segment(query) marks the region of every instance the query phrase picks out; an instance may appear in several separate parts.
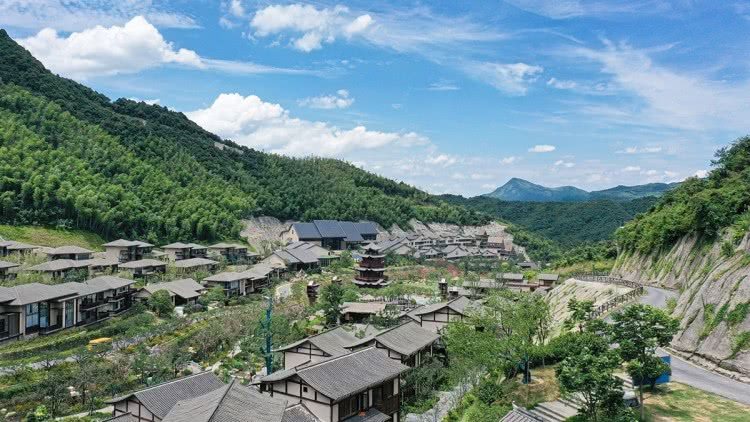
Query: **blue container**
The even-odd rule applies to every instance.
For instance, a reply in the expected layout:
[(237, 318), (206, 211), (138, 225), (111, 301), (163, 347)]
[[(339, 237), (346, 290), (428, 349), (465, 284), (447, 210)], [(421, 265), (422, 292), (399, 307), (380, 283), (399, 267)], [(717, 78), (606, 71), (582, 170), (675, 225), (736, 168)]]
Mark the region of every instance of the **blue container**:
[[(656, 385), (662, 384), (670, 382), (671, 376), (671, 356), (667, 354), (659, 355), (663, 362), (665, 362), (670, 368), (667, 370), (656, 379), (655, 384)], [(634, 386), (638, 386), (641, 384), (634, 380), (633, 383)], [(647, 381), (645, 384), (650, 386), (650, 382)]]

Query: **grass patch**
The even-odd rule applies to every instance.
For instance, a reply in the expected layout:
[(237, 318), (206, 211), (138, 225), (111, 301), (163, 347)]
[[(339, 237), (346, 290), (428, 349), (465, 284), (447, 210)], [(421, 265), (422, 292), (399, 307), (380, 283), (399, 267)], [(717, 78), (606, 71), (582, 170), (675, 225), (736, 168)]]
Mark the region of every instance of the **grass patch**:
[(101, 236), (89, 231), (74, 229), (62, 229), (49, 227), (35, 226), (22, 226), (0, 225), (0, 236), (6, 239), (34, 245), (55, 247), (69, 245), (74, 245), (97, 251), (103, 250), (101, 245), (106, 242)]
[(645, 391), (646, 415), (646, 420), (656, 422), (675, 421), (750, 422), (750, 407), (686, 385), (673, 382), (659, 387), (653, 392)]

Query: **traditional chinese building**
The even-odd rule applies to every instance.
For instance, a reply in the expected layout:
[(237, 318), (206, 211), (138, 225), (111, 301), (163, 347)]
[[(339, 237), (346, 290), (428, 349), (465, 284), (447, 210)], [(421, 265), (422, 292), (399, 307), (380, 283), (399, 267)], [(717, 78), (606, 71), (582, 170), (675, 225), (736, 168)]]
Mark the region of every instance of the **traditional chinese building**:
[(380, 250), (375, 244), (369, 244), (364, 246), (364, 252), (357, 268), (357, 274), (353, 283), (361, 287), (367, 287), (378, 288), (387, 286), (389, 283), (385, 274), (385, 255), (381, 254)]

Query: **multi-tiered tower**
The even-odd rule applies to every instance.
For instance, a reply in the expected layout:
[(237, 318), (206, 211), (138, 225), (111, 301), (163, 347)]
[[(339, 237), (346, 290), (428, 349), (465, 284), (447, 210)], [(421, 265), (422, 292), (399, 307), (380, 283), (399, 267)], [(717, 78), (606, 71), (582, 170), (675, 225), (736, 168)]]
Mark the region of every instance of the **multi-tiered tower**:
[(373, 244), (369, 244), (364, 246), (361, 260), (358, 267), (356, 268), (357, 272), (354, 283), (361, 287), (380, 288), (388, 285), (387, 276), (385, 276), (385, 255), (382, 254), (377, 246)]

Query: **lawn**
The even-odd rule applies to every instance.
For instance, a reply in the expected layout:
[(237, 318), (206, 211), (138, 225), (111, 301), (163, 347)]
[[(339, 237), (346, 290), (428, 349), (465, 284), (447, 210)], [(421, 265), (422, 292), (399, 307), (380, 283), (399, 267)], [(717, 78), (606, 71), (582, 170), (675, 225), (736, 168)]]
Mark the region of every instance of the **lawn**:
[(660, 386), (653, 394), (647, 391), (645, 393), (646, 413), (648, 421), (659, 422), (665, 421), (732, 422), (750, 422), (750, 407), (698, 389), (679, 383), (672, 382), (668, 384)]
[(107, 242), (98, 235), (89, 231), (73, 229), (62, 229), (38, 226), (22, 226), (0, 225), (0, 236), (7, 240), (11, 240), (34, 245), (55, 247), (67, 245), (74, 245), (97, 251), (103, 250), (101, 245)]

